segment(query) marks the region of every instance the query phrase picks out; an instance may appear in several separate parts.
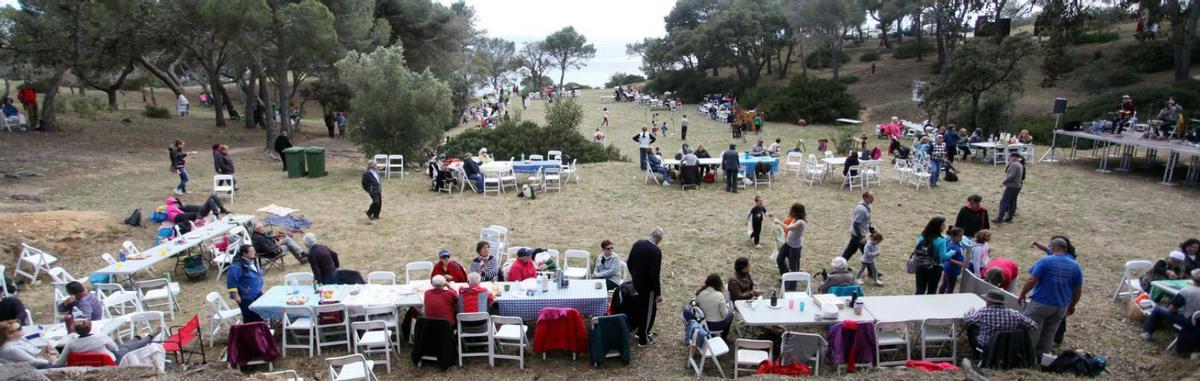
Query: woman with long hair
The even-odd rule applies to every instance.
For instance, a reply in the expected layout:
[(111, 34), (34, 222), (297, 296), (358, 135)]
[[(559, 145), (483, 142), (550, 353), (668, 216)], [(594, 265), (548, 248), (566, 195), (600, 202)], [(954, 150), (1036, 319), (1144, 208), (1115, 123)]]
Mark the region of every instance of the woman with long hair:
[[(801, 255), (803, 243), (803, 234), (807, 226), (806, 215), (806, 210), (803, 204), (798, 203), (794, 203), (789, 210), (789, 215), (793, 220), (790, 224), (786, 224), (774, 218), (774, 223), (783, 227), (786, 237), (785, 243), (780, 246), (776, 261), (777, 266), (781, 275), (788, 272), (794, 272), (799, 271)], [(788, 291), (795, 289), (795, 281), (786, 286)]]
[[(941, 263), (949, 257), (947, 250), (947, 239), (941, 234), (945, 229), (945, 219), (941, 217), (934, 217), (929, 220), (917, 240), (913, 259), (919, 263), (915, 273), (916, 295), (935, 294), (937, 290), (942, 273)], [(918, 257), (926, 257), (924, 259)]]
[(724, 289), (722, 280), (718, 273), (710, 273), (706, 278), (703, 285), (697, 291), (695, 297), (698, 306), (704, 314), (707, 327), (711, 331), (721, 331), (723, 337), (728, 333), (733, 316), (733, 313), (729, 309), (728, 303), (724, 295)]

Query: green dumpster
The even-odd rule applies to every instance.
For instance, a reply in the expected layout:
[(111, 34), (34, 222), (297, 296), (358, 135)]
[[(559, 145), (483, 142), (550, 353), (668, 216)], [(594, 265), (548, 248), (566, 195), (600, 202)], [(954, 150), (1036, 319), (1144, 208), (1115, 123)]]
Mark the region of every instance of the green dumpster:
[(303, 177), (305, 173), (305, 147), (292, 147), (283, 150), (284, 160), (286, 165), (289, 178), (294, 178)]
[(309, 147), (305, 149), (308, 173), (306, 174), (311, 178), (321, 177), (326, 175), (325, 168), (325, 149), (322, 147)]

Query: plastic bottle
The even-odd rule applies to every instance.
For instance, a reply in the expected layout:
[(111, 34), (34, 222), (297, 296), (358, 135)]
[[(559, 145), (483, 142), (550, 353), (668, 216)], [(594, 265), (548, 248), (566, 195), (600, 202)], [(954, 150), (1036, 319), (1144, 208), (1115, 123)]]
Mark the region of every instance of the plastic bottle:
[(118, 258), (119, 262), (125, 262), (126, 260), (127, 255), (124, 249), (120, 249), (119, 252)]
[(770, 306), (772, 307), (776, 307), (777, 305), (778, 299), (777, 290), (772, 290), (772, 292), (770, 300)]

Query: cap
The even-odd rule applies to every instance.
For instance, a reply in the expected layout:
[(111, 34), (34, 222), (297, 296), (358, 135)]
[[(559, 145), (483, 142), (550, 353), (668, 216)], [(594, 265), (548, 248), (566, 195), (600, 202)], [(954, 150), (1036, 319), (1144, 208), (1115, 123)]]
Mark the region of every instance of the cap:
[(1186, 260), (1185, 254), (1183, 252), (1179, 251), (1173, 251), (1169, 254), (1168, 258), (1176, 261), (1183, 262)]
[(533, 253), (527, 248), (522, 248), (518, 250), (517, 255), (519, 257), (527, 257), (531, 255)]
[(449, 250), (445, 248), (441, 248), (438, 253), (438, 256), (441, 257), (448, 257), (451, 255)]

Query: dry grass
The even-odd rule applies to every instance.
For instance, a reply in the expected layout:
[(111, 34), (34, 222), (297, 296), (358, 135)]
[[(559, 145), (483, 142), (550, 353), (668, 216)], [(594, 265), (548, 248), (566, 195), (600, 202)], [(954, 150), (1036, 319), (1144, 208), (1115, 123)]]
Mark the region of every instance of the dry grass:
[[(0, 180), (3, 211), (53, 210), (94, 211), (113, 216), (92, 238), (63, 240), (40, 232), (2, 237), (10, 267), (18, 240), (35, 240), (59, 250), (66, 268), (79, 276), (103, 265), (98, 254), (115, 250), (121, 240), (130, 238), (143, 246), (151, 241), (152, 230), (116, 226), (131, 209), (151, 210), (168, 195), (177, 178), (168, 172), (164, 147), (179, 136), (199, 152), (189, 163), (194, 193), (183, 198), (198, 203), (210, 187), (211, 166), (206, 148), (217, 141), (233, 146), (241, 191), (230, 209), (245, 213), (271, 203), (296, 208), (315, 223), (311, 230), (342, 255), (343, 268), (403, 272), (403, 262), (432, 259), (438, 247), (449, 247), (459, 259), (467, 259), (481, 227), (496, 223), (510, 228), (513, 244), (563, 249), (576, 248), (596, 252), (601, 239), (612, 239), (622, 254), (656, 224), (665, 228), (663, 279), (666, 297), (658, 322), (659, 344), (651, 349), (634, 348), (634, 363), (626, 368), (609, 362), (598, 369), (559, 354), (545, 361), (534, 358), (523, 372), (510, 362), (502, 362), (485, 377), (480, 361), (470, 361), (466, 370), (416, 369), (403, 360), (386, 380), (414, 376), (436, 378), (683, 378), (686, 349), (677, 343), (681, 333), (678, 310), (710, 271), (727, 277), (737, 256), (750, 256), (760, 288), (779, 284), (768, 248), (755, 250), (744, 237), (745, 216), (756, 193), (765, 196), (768, 208), (780, 216), (793, 201), (807, 205), (810, 221), (801, 269), (818, 273), (845, 245), (850, 213), (859, 196), (830, 184), (807, 187), (790, 176), (780, 177), (774, 187), (727, 195), (718, 183), (689, 192), (645, 184), (634, 163), (618, 162), (581, 166), (582, 183), (528, 202), (510, 194), (499, 196), (429, 193), (427, 178), (415, 173), (385, 181), (382, 220), (368, 223), (362, 212), (370, 201), (358, 186), (363, 158), (344, 142), (320, 138), (301, 139), (298, 144), (330, 147), (329, 176), (319, 179), (286, 179), (275, 159), (261, 153), (262, 133), (236, 127), (217, 129), (202, 115), (182, 119), (118, 121), (124, 116), (102, 116), (96, 122), (67, 118), (64, 134), (7, 134), (0, 142), (0, 169), (36, 168), (47, 176)], [(1113, 377), (1132, 378), (1146, 374), (1180, 378), (1195, 366), (1164, 351), (1167, 333), (1151, 344), (1139, 341), (1135, 325), (1122, 321), (1124, 308), (1109, 297), (1125, 259), (1160, 257), (1197, 230), (1195, 188), (1156, 185), (1156, 173), (1097, 175), (1092, 162), (1032, 165), (1016, 223), (995, 228), (995, 255), (1013, 258), (1026, 270), (1038, 256), (1027, 243), (1061, 233), (1074, 239), (1087, 280), (1083, 300), (1071, 323), (1065, 344), (1108, 356)], [(903, 261), (921, 227), (932, 216), (952, 217), (968, 194), (979, 193), (993, 210), (1000, 194), (1001, 168), (967, 162), (959, 165), (961, 181), (918, 192), (888, 180), (879, 190), (873, 219), (886, 237), (879, 266), (888, 276), (886, 287), (865, 289), (871, 295), (911, 293), (911, 277), (903, 273)], [(612, 110), (609, 141), (631, 157), (637, 152), (630, 138), (648, 119), (641, 109), (631, 104), (597, 103), (600, 92), (586, 92), (582, 99), (586, 117), (581, 130), (588, 134), (599, 126), (601, 106)], [(832, 136), (836, 127), (801, 127), (768, 123), (765, 138), (781, 138), (787, 147), (802, 137), (812, 151), (818, 138)], [(693, 115), (689, 143), (703, 143), (716, 155), (730, 140), (726, 127)], [(212, 277), (202, 282), (185, 282), (182, 317), (204, 312), (203, 294), (224, 288)], [(50, 289), (42, 283), (21, 294), (40, 322), (50, 321)], [(325, 378), (323, 364), (292, 356), (277, 363), (276, 369), (299, 369), (304, 377)], [(677, 113), (669, 136), (658, 141), (665, 152), (673, 152), (679, 146)], [(286, 268), (270, 273), (269, 284), (280, 284), (284, 272), (308, 270), (289, 259)], [(35, 193), (47, 201), (36, 205), (10, 201), (9, 194)], [(522, 117), (541, 122), (544, 104), (535, 102)], [(924, 378), (931, 375), (889, 372), (885, 378)], [(1001, 374), (997, 378), (1040, 378), (1036, 373)]]

